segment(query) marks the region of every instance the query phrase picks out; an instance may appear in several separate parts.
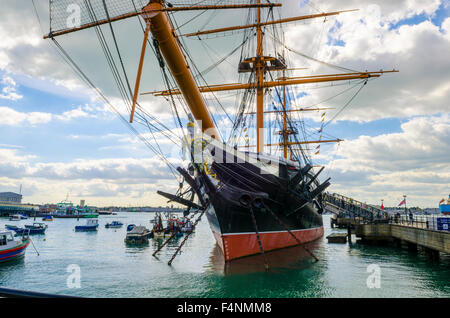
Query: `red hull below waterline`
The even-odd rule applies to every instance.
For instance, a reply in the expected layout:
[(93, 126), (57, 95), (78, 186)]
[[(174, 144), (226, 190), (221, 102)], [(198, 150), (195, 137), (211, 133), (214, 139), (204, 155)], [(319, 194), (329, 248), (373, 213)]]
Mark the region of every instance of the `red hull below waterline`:
[[(214, 236), (224, 255), (225, 261), (229, 261), (235, 259), (260, 253), (260, 250), (256, 233), (223, 234), (213, 231)], [(298, 242), (286, 231), (281, 231), (277, 232), (269, 232), (259, 233), (262, 245), (265, 252), (298, 245)], [(305, 243), (314, 241), (323, 236), (324, 232), (323, 226), (315, 228), (302, 230), (294, 230), (290, 232), (295, 235), (300, 242)]]

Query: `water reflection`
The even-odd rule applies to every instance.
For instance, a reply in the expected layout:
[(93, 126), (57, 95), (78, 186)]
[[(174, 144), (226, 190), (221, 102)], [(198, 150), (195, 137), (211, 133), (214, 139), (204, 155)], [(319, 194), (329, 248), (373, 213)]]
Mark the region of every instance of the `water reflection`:
[[(268, 252), (265, 253), (266, 259), (269, 266), (269, 272), (278, 272), (284, 269), (293, 269), (300, 270), (310, 268), (312, 264), (316, 262), (312, 257), (305, 249), (305, 247), (314, 253), (321, 245), (320, 240), (304, 245), (306, 246), (296, 246)], [(246, 257), (225, 262), (222, 251), (218, 245), (216, 244), (211, 252), (210, 259), (210, 268), (220, 274), (225, 275), (248, 274), (261, 272), (265, 272), (264, 259), (261, 254)]]

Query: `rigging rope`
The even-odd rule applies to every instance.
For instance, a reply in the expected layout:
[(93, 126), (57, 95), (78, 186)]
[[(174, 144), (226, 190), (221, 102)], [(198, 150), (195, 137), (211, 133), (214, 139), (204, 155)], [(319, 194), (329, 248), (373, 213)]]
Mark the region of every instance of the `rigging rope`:
[(165, 162), (169, 168), (174, 177), (177, 178), (176, 172), (178, 173), (175, 166), (163, 156), (161, 156), (155, 148), (133, 127), (111, 103), (107, 97), (99, 90), (64, 49), (54, 37), (52, 40), (58, 50), (62, 53), (63, 59), (75, 72), (80, 79), (93, 89), (118, 116), (125, 125), (151, 150)]
[(293, 53), (303, 57), (307, 59), (330, 67), (335, 69), (347, 72), (360, 72), (355, 70), (338, 66), (333, 64), (322, 61), (307, 55), (298, 51), (287, 46), (277, 38), (274, 38), (274, 40), (284, 47), (287, 50)]
[(343, 108), (336, 113), (330, 120), (323, 125), (323, 127), (325, 127), (331, 123), (346, 107), (350, 105), (350, 104), (356, 97), (366, 85), (368, 81), (369, 80), (365, 80), (364, 82), (358, 90), (346, 104)]

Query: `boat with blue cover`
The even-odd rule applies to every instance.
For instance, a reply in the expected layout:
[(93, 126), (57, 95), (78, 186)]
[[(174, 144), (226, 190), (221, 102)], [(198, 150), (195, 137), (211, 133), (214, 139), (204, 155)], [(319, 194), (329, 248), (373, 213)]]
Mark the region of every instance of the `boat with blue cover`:
[(21, 258), (25, 256), (25, 252), (30, 242), (29, 235), (23, 235), (20, 239), (16, 240), (15, 239), (11, 231), (5, 231), (0, 233), (0, 263), (16, 260)]
[(91, 219), (87, 219), (86, 224), (84, 225), (75, 226), (75, 231), (97, 231), (99, 225), (97, 219), (95, 219), (89, 218)]
[(121, 228), (123, 225), (124, 224), (119, 221), (114, 221), (110, 223), (107, 223), (105, 226), (105, 228)]

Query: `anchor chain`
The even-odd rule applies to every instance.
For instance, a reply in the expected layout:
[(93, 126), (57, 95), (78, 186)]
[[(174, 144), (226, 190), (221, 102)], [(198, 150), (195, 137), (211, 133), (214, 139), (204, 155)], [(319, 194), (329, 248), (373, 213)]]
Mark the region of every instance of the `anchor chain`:
[[(180, 245), (175, 252), (169, 261), (168, 264), (170, 266), (177, 255), (181, 250), (182, 247), (193, 232), (189, 232), (191, 233), (188, 233), (181, 243)], [(206, 210), (206, 209), (202, 211), (200, 215), (197, 219), (193, 225), (194, 229), (195, 228), (197, 224), (201, 219)]]
[(268, 206), (264, 203), (263, 202), (264, 207), (268, 210), (281, 226), (293, 237), (302, 248), (306, 251), (317, 261), (319, 261), (319, 259), (305, 246), (304, 245), (289, 229)]
[(270, 269), (269, 268), (262, 244), (259, 233), (258, 228), (254, 214), (253, 208), (250, 204), (250, 211), (252, 218), (253, 223), (254, 225), (257, 238), (261, 254), (262, 254), (264, 260), (264, 264), (266, 271)]

